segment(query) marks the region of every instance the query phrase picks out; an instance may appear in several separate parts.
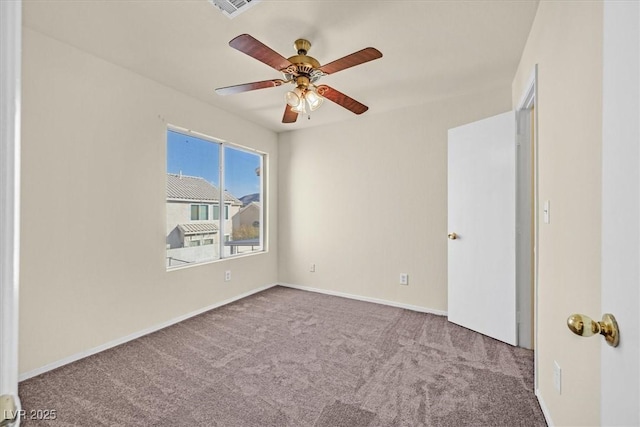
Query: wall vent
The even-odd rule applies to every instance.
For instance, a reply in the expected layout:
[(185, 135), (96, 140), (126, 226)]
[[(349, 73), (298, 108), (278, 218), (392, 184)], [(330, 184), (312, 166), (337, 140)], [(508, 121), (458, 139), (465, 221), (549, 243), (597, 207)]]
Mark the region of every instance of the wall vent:
[(261, 1), (262, 0), (209, 0), (212, 4), (222, 11), (222, 13), (231, 19), (242, 13)]

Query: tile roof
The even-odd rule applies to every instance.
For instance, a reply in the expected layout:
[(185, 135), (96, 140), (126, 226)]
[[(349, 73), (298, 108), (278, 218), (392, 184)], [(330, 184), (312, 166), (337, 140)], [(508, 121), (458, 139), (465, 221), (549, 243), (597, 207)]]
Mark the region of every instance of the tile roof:
[(182, 230), (185, 235), (202, 234), (213, 234), (218, 232), (218, 226), (213, 222), (196, 222), (192, 223), (179, 224), (178, 227)]
[[(208, 202), (213, 201), (219, 201), (219, 192), (218, 188), (201, 177), (196, 177), (173, 174), (167, 174), (167, 199), (174, 200), (183, 200)], [(234, 204), (242, 204), (239, 200), (226, 190), (225, 192), (225, 201)]]
[(252, 202), (247, 205), (243, 206), (238, 212), (239, 213), (243, 212), (248, 209), (253, 208), (257, 208), (259, 211), (261, 204), (260, 206), (260, 202)]

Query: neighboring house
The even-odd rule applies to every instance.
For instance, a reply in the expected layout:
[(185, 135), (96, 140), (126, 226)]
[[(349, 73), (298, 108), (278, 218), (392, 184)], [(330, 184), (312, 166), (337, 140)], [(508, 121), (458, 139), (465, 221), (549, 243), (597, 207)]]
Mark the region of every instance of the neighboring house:
[(261, 206), (259, 202), (251, 202), (245, 206), (240, 209), (232, 218), (233, 229), (236, 230), (243, 228), (248, 227), (259, 229), (260, 225), (260, 218)]
[[(233, 229), (232, 240), (224, 244), (230, 248), (231, 254), (235, 254), (252, 252), (261, 248), (260, 238), (261, 216), (261, 206), (260, 202), (252, 201), (241, 208), (232, 218)], [(244, 200), (246, 196), (242, 198)]]
[[(201, 177), (195, 177), (178, 174), (167, 174), (167, 195), (166, 204), (167, 214), (166, 235), (167, 255), (168, 259), (173, 256), (186, 262), (192, 262), (201, 261), (203, 256), (208, 258), (217, 253), (218, 244), (220, 240), (219, 233), (220, 204), (218, 188)], [(224, 207), (223, 211), (225, 240), (229, 240), (232, 228), (231, 218), (239, 211), (242, 203), (235, 197), (225, 190), (224, 195)], [(172, 253), (168, 252), (175, 249), (200, 247), (212, 245), (213, 250), (188, 252), (182, 251)], [(199, 253), (204, 255), (195, 255)]]

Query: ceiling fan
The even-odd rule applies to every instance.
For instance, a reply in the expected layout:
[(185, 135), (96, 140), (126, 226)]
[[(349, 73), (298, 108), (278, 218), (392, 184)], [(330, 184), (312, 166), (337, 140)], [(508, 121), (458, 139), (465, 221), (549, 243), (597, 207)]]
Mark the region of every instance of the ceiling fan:
[(282, 123), (294, 123), (297, 119), (298, 115), (306, 113), (306, 103), (311, 111), (317, 109), (322, 103), (325, 98), (357, 114), (361, 114), (368, 110), (367, 106), (340, 92), (327, 85), (315, 85), (321, 77), (380, 58), (383, 54), (371, 46), (321, 66), (317, 60), (307, 54), (311, 46), (310, 41), (303, 39), (298, 39), (293, 44), (298, 54), (287, 58), (282, 56), (247, 33), (236, 37), (229, 42), (230, 46), (260, 61), (282, 73), (284, 79), (275, 79), (242, 84), (214, 89), (217, 94), (224, 95), (234, 94), (254, 90), (280, 86), (286, 83), (291, 83), (296, 87), (291, 91), (287, 92), (285, 96), (286, 104)]

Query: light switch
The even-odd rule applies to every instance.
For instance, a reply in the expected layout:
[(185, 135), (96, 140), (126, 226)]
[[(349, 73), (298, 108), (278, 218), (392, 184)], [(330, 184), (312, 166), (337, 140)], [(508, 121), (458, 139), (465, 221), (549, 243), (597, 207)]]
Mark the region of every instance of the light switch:
[(550, 222), (550, 201), (548, 200), (546, 200), (543, 205), (543, 221), (545, 224), (549, 224)]

